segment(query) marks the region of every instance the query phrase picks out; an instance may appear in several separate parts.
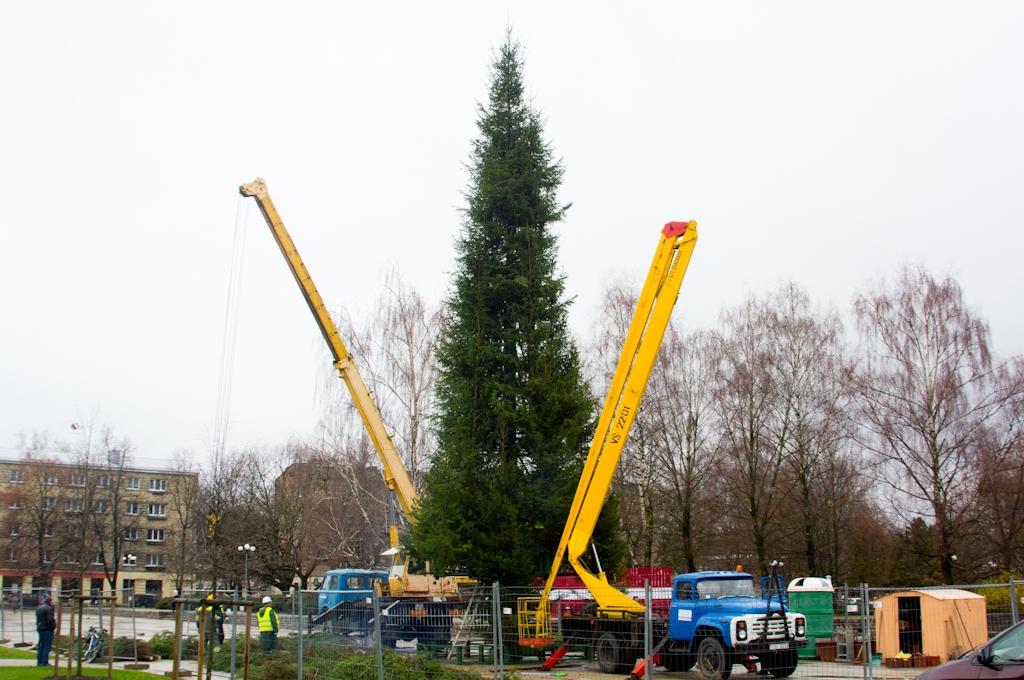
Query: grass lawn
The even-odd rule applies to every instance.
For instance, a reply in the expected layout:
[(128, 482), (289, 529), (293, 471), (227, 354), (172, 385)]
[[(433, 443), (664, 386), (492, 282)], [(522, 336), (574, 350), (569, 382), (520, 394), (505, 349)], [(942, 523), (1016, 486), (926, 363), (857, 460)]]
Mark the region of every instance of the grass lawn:
[[(0, 674), (5, 680), (37, 680), (53, 677), (53, 667), (14, 667), (8, 666), (1, 669)], [(157, 676), (145, 672), (122, 670), (114, 670), (113, 675), (114, 680), (154, 680)], [(83, 673), (88, 676), (106, 677), (106, 668), (83, 668)], [(62, 677), (64, 677), (64, 668), (62, 668)]]
[(23, 649), (13, 648), (4, 646), (0, 646), (0, 659), (7, 659), (36, 658), (36, 652)]

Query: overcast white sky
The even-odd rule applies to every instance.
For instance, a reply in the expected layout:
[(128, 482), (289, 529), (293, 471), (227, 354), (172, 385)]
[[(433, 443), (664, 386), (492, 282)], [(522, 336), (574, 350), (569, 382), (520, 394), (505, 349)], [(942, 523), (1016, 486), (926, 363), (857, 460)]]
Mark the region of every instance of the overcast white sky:
[[(112, 426), (135, 444), (139, 463), (157, 464), (179, 448), (204, 452), (212, 434), (238, 185), (262, 175), (329, 307), (365, 312), (393, 267), (430, 302), (443, 296), (451, 270), (477, 102), (486, 98), (489, 64), (508, 24), (525, 49), (527, 88), (547, 120), (546, 135), (567, 169), (561, 197), (574, 206), (557, 230), (577, 337), (587, 341), (603, 281), (620, 275), (640, 282), (663, 222), (697, 218), (702, 234), (675, 314), (688, 325), (711, 325), (722, 306), (791, 278), (806, 287), (818, 302), (847, 310), (854, 291), (908, 261), (957, 276), (971, 305), (989, 321), (998, 353), (1024, 351), (1021, 303), (1024, 183), (1024, 2), (657, 2), (272, 3), (249, 2), (9, 2), (0, 4), (0, 324), (0, 456), (14, 455), (18, 432), (68, 437), (70, 422)], [(250, 208), (228, 446), (273, 445), (312, 433), (320, 412), (316, 388), (328, 353), (255, 206)]]

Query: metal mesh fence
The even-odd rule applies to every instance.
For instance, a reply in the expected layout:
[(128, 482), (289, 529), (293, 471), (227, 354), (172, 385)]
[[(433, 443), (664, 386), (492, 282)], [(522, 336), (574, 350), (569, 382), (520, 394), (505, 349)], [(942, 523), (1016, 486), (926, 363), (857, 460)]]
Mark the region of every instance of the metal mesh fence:
[[(143, 661), (157, 670), (197, 670), (202, 649), (204, 676), (225, 678), (260, 677), (295, 677), (301, 680), (354, 677), (380, 678), (416, 677), (441, 680), (480, 677), (504, 678), (508, 673), (559, 672), (572, 679), (598, 676), (612, 658), (618, 678), (637, 668), (641, 677), (692, 670), (696, 657), (678, 653), (669, 637), (671, 587), (630, 588), (627, 593), (645, 606), (629, 625), (611, 629), (594, 618), (595, 602), (583, 588), (555, 588), (546, 609), (547, 628), (538, 627), (537, 604), (539, 589), (491, 584), (464, 589), (458, 596), (427, 598), (382, 596), (374, 589), (291, 591), (270, 596), (277, 629), (269, 646), (259, 624), (263, 594), (216, 593), (216, 603), (201, 613), (208, 591), (187, 592), (175, 600), (178, 610), (138, 607), (131, 593), (4, 589), (0, 597), (0, 638), (26, 648), (36, 645), (35, 610), (44, 594), (52, 595), (61, 625), (54, 649), (61, 651), (61, 667), (67, 668), (69, 639), (79, 631), (86, 642), (93, 628), (106, 644), (92, 664), (106, 665), (112, 644), (114, 664)], [(906, 679), (980, 645), (1018, 621), (1023, 583), (895, 589), (840, 585), (811, 599), (789, 592), (789, 608), (806, 616), (808, 645), (799, 650), (793, 677), (826, 678)], [(732, 675), (766, 673), (764, 661), (736, 653), (726, 658)], [(619, 642), (609, 643), (608, 630), (615, 631)]]

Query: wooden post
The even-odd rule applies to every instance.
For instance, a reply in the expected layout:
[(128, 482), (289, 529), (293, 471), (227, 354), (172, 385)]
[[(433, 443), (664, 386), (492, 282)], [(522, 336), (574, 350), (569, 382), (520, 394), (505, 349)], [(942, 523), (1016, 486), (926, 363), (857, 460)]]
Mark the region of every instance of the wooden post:
[(181, 642), (182, 630), (182, 609), (183, 603), (178, 600), (175, 604), (175, 629), (173, 649), (172, 676), (173, 680), (179, 680)]
[(205, 647), (205, 637), (206, 627), (205, 623), (206, 611), (201, 603), (198, 609), (198, 615), (199, 633), (197, 655), (197, 678), (203, 678), (204, 663), (206, 654)]

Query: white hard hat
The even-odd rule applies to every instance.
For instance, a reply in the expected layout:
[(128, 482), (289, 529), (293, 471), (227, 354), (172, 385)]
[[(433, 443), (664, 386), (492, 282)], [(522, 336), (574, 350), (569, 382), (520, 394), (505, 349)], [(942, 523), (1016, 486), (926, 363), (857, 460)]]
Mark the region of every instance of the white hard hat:
[(269, 596), (264, 596), (262, 599), (262, 603), (265, 604), (269, 604), (272, 602), (272, 598)]

